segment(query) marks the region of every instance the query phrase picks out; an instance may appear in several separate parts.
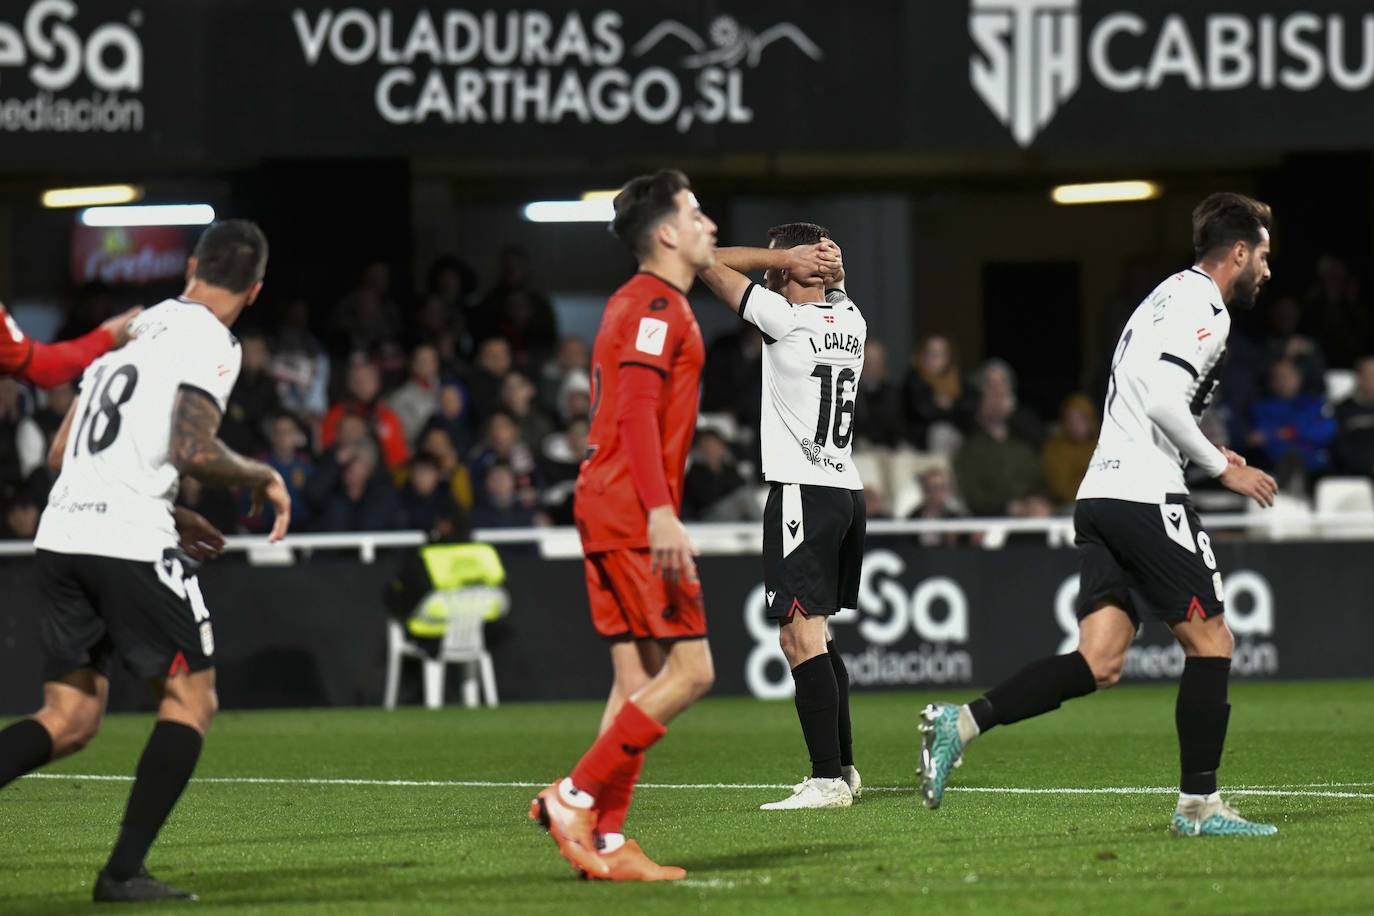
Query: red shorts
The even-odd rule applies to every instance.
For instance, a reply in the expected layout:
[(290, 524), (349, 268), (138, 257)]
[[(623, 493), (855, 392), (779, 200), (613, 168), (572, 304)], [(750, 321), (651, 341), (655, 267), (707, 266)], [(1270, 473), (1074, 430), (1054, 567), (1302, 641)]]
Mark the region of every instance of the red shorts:
[(593, 623), (601, 636), (609, 640), (630, 639), (680, 640), (705, 637), (707, 633), (705, 612), (700, 582), (690, 583), (681, 580), (671, 583), (651, 572), (651, 557), (648, 549), (620, 549), (590, 554), (584, 562)]

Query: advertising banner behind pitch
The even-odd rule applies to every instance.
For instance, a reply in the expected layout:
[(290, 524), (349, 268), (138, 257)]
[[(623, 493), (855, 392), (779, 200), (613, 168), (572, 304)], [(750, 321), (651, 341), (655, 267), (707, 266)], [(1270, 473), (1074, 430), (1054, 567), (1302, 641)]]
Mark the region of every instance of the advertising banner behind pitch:
[[(1038, 657), (1073, 650), (1078, 635), (1072, 607), (1078, 586), (1074, 551), (1026, 545), (997, 551), (914, 548), (900, 539), (869, 541), (857, 613), (834, 621), (834, 634), (855, 690), (924, 689), (966, 698), (971, 688), (992, 685)], [(226, 708), (378, 704), (382, 696), (386, 619), (382, 599), (391, 571), (385, 556), (372, 566), (336, 561), (257, 569), (232, 559), (207, 565), (200, 576), (215, 630), (219, 692)], [(1237, 679), (1374, 677), (1374, 617), (1368, 608), (1374, 587), (1368, 543), (1215, 544), (1224, 579), (1228, 623), (1237, 638), (1232, 672)], [(608, 652), (589, 621), (581, 561), (549, 561), (508, 552), (506, 560), (512, 612), (486, 630), (502, 701), (603, 697), (610, 683)], [(700, 562), (717, 677), (714, 693), (777, 697), (790, 696), (791, 678), (777, 644), (777, 630), (764, 617), (766, 603), (757, 557), (703, 557)], [(41, 701), (40, 609), (30, 560), (0, 563), (0, 714), (30, 713)], [(1161, 624), (1147, 623), (1144, 635), (1131, 649), (1124, 674), (1129, 681), (1172, 681), (1182, 672), (1183, 656)], [(123, 676), (112, 697), (113, 709), (148, 703), (143, 684)], [(412, 671), (404, 683), (415, 699), (419, 672)]]

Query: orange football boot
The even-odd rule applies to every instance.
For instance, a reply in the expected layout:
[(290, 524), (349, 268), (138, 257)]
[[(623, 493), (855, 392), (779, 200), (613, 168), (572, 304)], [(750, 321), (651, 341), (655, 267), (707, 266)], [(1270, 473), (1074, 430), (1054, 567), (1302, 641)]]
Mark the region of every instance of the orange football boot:
[(594, 833), (599, 815), (593, 808), (582, 809), (567, 805), (560, 797), (558, 781), (537, 794), (530, 804), (529, 817), (545, 828), (557, 844), (561, 855), (577, 869), (593, 877), (603, 878), (609, 875), (610, 867), (597, 853)]
[(601, 854), (610, 871), (603, 880), (618, 881), (666, 881), (679, 880), (686, 877), (687, 872), (681, 867), (660, 865), (651, 860), (637, 842), (632, 839), (626, 839), (622, 845), (612, 852)]

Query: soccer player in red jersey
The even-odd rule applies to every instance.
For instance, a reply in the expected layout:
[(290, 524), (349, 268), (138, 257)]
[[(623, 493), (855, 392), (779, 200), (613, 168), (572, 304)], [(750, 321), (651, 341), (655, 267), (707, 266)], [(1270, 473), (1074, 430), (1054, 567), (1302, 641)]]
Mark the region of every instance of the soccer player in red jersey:
[(4, 307), (0, 303), (0, 376), (13, 375), (40, 388), (52, 388), (77, 378), (89, 364), (108, 351), (122, 346), (129, 339), (128, 324), (141, 312), (140, 308), (131, 309), (106, 321), (93, 331), (75, 339), (52, 344), (41, 343), (25, 335)]
[(614, 293), (605, 308), (593, 351), (591, 424), (587, 454), (577, 480), (575, 514), (582, 542), (593, 623), (610, 646), (615, 677), (598, 738), (567, 777), (544, 790), (531, 802), (530, 816), (547, 828), (565, 858), (590, 877), (614, 880), (675, 880), (686, 876), (684, 869), (658, 865), (621, 831), (645, 752), (664, 735), (668, 723), (709, 690), (714, 678), (702, 597), (690, 537), (678, 517), (686, 461), (696, 427), (699, 379), (706, 354), (700, 331), (685, 294), (699, 272), (714, 264), (716, 225), (702, 212), (686, 176), (674, 169), (632, 179), (615, 199), (612, 231), (633, 251), (640, 271)]

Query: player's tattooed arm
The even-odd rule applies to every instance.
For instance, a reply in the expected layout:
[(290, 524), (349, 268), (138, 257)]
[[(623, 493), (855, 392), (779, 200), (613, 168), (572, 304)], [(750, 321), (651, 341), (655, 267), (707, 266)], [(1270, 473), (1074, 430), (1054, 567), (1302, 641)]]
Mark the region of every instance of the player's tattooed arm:
[(240, 456), (217, 437), (222, 414), (212, 398), (200, 390), (183, 386), (178, 392), (174, 406), (171, 449), (172, 463), (181, 474), (194, 477), (205, 485), (221, 487), (248, 486), (252, 491), (252, 514), (256, 515), (264, 502), (270, 503), (276, 515), (268, 541), (278, 542), (286, 535), (291, 515), (291, 499), (281, 475), (269, 465)]
[(207, 485), (227, 488), (242, 485), (259, 485), (269, 480), (273, 472), (269, 465), (243, 457), (232, 450), (216, 436), (222, 417), (217, 405), (204, 393), (183, 387), (177, 394), (174, 410), (171, 448), (172, 462), (181, 474), (193, 477)]

